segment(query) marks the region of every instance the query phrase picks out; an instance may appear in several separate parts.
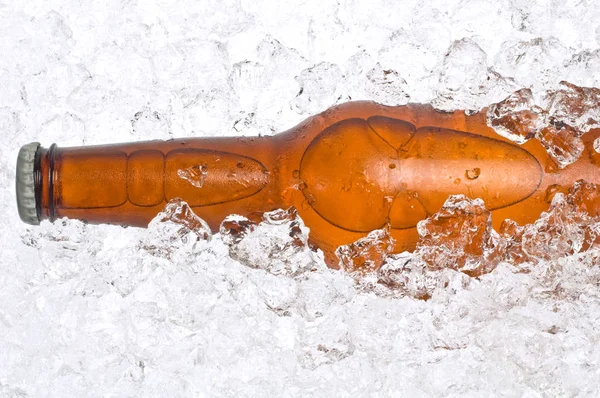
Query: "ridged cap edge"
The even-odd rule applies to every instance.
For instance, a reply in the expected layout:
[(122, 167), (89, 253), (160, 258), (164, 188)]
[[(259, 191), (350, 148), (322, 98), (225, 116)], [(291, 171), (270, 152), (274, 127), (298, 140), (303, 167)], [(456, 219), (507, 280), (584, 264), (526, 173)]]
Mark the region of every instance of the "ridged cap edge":
[(41, 143), (33, 142), (23, 146), (20, 150), (18, 155), (16, 169), (16, 193), (18, 212), (20, 217), (23, 222), (34, 225), (39, 225), (40, 221), (37, 215), (35, 194), (34, 171), (34, 167), (35, 155)]

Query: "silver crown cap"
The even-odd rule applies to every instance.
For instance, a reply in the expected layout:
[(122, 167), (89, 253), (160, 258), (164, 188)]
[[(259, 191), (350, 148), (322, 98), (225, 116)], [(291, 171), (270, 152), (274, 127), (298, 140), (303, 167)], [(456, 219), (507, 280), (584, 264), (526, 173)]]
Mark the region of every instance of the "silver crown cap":
[(16, 189), (17, 205), (20, 218), (26, 223), (34, 225), (38, 225), (40, 221), (37, 215), (34, 178), (34, 163), (35, 155), (41, 143), (33, 142), (23, 146), (19, 151), (16, 168)]

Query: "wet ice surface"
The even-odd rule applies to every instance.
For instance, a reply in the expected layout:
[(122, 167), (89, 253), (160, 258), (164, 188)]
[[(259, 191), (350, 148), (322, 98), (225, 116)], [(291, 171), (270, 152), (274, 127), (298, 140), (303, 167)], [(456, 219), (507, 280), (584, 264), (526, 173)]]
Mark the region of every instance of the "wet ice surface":
[(600, 89), (595, 88), (581, 87), (562, 81), (558, 90), (548, 90), (541, 101), (541, 105), (534, 100), (532, 91), (528, 89), (519, 89), (500, 102), (489, 106), (487, 113), (488, 125), (501, 135), (520, 144), (525, 142), (534, 137), (539, 140), (559, 168), (563, 168), (578, 160), (584, 149), (584, 144), (581, 137), (591, 129), (600, 127)]
[[(566, 193), (556, 193), (553, 202), (557, 210), (535, 225), (535, 235), (510, 224), (496, 236), (486, 229), (479, 242), (486, 246), (510, 233), (524, 253), (497, 263), (491, 272), (472, 279), (455, 267), (432, 269), (425, 258), (411, 254), (389, 255), (379, 272), (365, 275), (358, 284), (352, 275), (326, 269), (321, 258), (306, 249), (304, 224), (290, 216), (252, 221), (237, 239), (203, 233), (201, 222), (182, 224), (178, 206), (147, 230), (106, 226), (90, 226), (68, 219), (27, 228), (17, 218), (13, 193), (14, 163), (20, 145), (33, 141), (64, 146), (192, 136), (271, 134), (289, 128), (310, 115), (349, 99), (372, 99), (389, 105), (427, 101), (442, 109), (477, 109), (503, 100), (518, 89), (531, 89), (533, 101), (543, 105), (546, 90), (561, 91), (560, 80), (584, 87), (599, 87), (599, 11), (595, 3), (565, 1), (552, 3), (477, 1), (338, 2), (298, 1), (283, 7), (272, 1), (229, 1), (139, 3), (116, 0), (108, 2), (30, 1), (0, 5), (0, 112), (1, 244), (0, 271), (0, 396), (68, 396), (97, 395), (140, 396), (392, 396), (494, 395), (523, 396), (591, 396), (598, 390), (600, 357), (599, 249), (585, 249), (587, 236), (597, 230), (595, 221), (577, 214)], [(450, 256), (470, 253), (456, 236)], [(474, 215), (486, 213), (476, 204), (455, 202), (453, 207), (473, 208)], [(467, 224), (480, 220), (466, 217), (454, 221)], [(567, 243), (553, 241), (558, 234), (567, 235)], [(566, 125), (580, 124), (581, 120), (560, 119)], [(424, 228), (432, 240), (436, 229)]]
[(224, 243), (229, 246), (229, 255), (234, 259), (247, 266), (264, 270), (272, 274), (293, 276), (313, 269), (318, 260), (317, 255), (308, 247), (308, 229), (298, 215), (294, 207), (285, 210), (281, 209), (264, 213), (260, 223), (256, 223), (243, 216), (235, 215), (228, 216), (222, 223), (220, 229), (221, 237)]
[(198, 166), (193, 166), (183, 169), (178, 170), (177, 175), (181, 178), (187, 181), (192, 185), (197, 188), (202, 188), (205, 182), (208, 171), (208, 165), (196, 165)]
[(394, 240), (390, 234), (389, 224), (381, 229), (369, 232), (368, 235), (350, 244), (341, 246), (337, 248), (335, 254), (339, 260), (339, 264), (342, 269), (347, 272), (359, 272), (359, 275), (365, 272), (374, 271), (380, 268), (385, 263), (393, 249)]

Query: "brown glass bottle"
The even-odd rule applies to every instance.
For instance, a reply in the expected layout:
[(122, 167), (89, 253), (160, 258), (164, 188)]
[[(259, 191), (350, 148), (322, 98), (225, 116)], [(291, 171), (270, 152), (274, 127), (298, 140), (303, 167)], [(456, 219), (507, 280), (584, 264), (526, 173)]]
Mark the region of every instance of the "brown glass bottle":
[(600, 184), (600, 155), (593, 148), (593, 142), (600, 134), (600, 130), (592, 130), (583, 137), (585, 149), (579, 160), (563, 169), (557, 169), (537, 139), (518, 145), (498, 135), (486, 123), (485, 110), (470, 116), (463, 112), (441, 113), (426, 105), (389, 107), (370, 102), (354, 102), (332, 108), (283, 133), (271, 137), (195, 138), (83, 147), (61, 148), (54, 145), (47, 149), (39, 147), (35, 153), (34, 169), (36, 220), (68, 217), (95, 223), (108, 223), (144, 227), (172, 198), (181, 197), (216, 231), (225, 216), (234, 213), (252, 217), (266, 211), (294, 206), (310, 230), (311, 241), (325, 252), (329, 264), (335, 266), (334, 249), (365, 236), (369, 231), (390, 225), (396, 252), (414, 249), (418, 237), (416, 223), (438, 211), (450, 194), (463, 194), (472, 198), (482, 198), (492, 213), (494, 227), (498, 228), (504, 219), (510, 218), (520, 223), (532, 222), (548, 207), (552, 192), (564, 191), (579, 179)]

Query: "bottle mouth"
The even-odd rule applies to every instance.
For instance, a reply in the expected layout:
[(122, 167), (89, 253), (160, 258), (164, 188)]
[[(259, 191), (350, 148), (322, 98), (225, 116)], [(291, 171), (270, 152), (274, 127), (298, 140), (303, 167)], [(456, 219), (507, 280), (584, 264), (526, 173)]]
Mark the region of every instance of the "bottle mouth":
[[(38, 182), (40, 177), (39, 164), (39, 153), (40, 143), (36, 142), (32, 142), (21, 147), (18, 155), (16, 167), (16, 195), (18, 212), (20, 217), (23, 222), (33, 225), (38, 225), (40, 222), (40, 211), (39, 201), (41, 192), (38, 192), (40, 184)], [(37, 173), (36, 170), (36, 163), (37, 165)]]
[[(18, 212), (22, 221), (28, 224), (35, 225), (39, 225), (42, 219), (48, 219), (53, 222), (55, 218), (54, 199), (54, 164), (56, 144), (51, 145), (49, 149), (44, 148), (37, 142), (33, 142), (23, 146), (20, 150), (18, 155), (16, 167), (16, 195)], [(42, 161), (47, 167), (48, 172), (45, 176), (42, 170)]]

